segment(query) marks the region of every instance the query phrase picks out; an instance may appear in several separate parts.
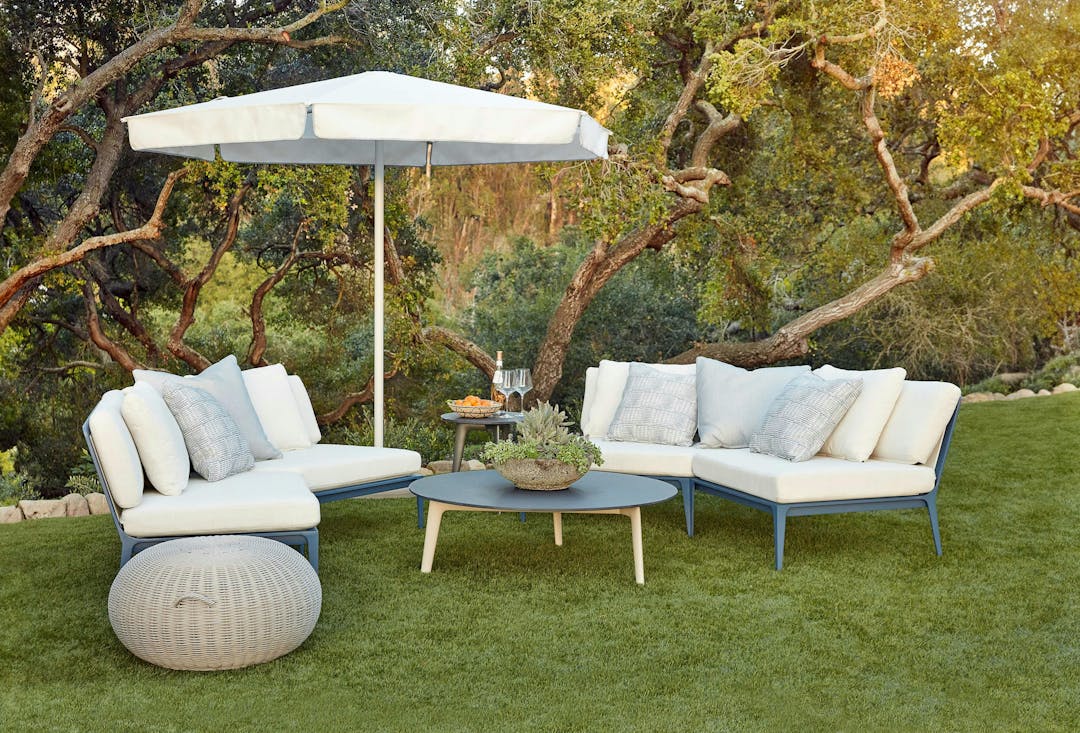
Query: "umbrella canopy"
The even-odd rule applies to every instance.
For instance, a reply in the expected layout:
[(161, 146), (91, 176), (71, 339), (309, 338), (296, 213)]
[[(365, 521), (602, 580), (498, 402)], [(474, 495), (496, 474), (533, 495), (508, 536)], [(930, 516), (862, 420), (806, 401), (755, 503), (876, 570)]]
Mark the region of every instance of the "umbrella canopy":
[(127, 117), (129, 140), (134, 150), (213, 160), (217, 151), (227, 161), (250, 163), (333, 164), (372, 165), (375, 170), (375, 342), (374, 387), (375, 445), (383, 444), (383, 230), (384, 166), (455, 165), (605, 159), (609, 132), (584, 111), (387, 72), (375, 71)]

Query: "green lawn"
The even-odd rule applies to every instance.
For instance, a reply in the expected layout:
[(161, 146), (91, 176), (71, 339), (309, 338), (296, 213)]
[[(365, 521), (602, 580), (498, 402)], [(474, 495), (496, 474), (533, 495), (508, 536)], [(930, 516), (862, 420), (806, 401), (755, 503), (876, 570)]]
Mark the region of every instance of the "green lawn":
[(1080, 721), (1080, 394), (963, 407), (939, 501), (945, 555), (934, 556), (926, 512), (906, 511), (791, 519), (783, 572), (772, 571), (772, 535), (768, 515), (699, 495), (696, 538), (685, 537), (680, 500), (645, 509), (646, 587), (633, 583), (628, 520), (618, 517), (569, 515), (565, 520), (565, 547), (552, 546), (550, 519), (535, 517), (523, 526), (511, 515), (450, 513), (445, 517), (433, 575), (418, 573), (422, 541), (411, 500), (351, 500), (325, 506), (321, 532), (324, 607), (314, 634), (298, 651), (267, 665), (224, 673), (179, 673), (151, 667), (128, 654), (110, 630), (106, 610), (109, 585), (118, 567), (119, 543), (108, 517), (42, 521), (0, 527), (0, 730), (637, 730), (650, 731), (757, 730), (1076, 731)]

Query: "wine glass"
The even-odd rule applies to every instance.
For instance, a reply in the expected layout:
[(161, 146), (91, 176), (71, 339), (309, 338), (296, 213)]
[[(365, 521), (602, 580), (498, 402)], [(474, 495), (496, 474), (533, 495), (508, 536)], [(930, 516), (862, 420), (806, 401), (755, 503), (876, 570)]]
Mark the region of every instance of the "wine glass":
[(514, 382), (515, 386), (515, 390), (520, 396), (520, 414), (524, 413), (524, 396), (533, 389), (533, 382), (531, 372), (529, 368), (515, 369), (516, 375)]
[(504, 369), (502, 372), (502, 379), (500, 383), (495, 385), (496, 389), (504, 398), (503, 414), (507, 414), (509, 405), (508, 402), (510, 395), (514, 394), (517, 388), (515, 374), (516, 370), (510, 370)]

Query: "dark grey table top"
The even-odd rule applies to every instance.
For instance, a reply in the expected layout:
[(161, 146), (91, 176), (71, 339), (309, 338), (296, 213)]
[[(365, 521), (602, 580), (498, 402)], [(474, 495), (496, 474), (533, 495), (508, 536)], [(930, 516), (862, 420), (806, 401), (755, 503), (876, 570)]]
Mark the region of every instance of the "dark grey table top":
[(521, 422), (522, 417), (516, 414), (510, 415), (497, 413), (491, 416), (482, 418), (469, 418), (463, 417), (454, 412), (450, 412), (441, 415), (441, 419), (450, 423), (472, 425), (479, 427), (509, 425), (515, 424)]
[(421, 498), (453, 505), (523, 512), (567, 512), (622, 508), (654, 504), (671, 498), (677, 494), (677, 489), (670, 484), (656, 479), (634, 475), (600, 471), (590, 471), (567, 489), (552, 491), (520, 490), (494, 470), (441, 474), (416, 480), (409, 489)]

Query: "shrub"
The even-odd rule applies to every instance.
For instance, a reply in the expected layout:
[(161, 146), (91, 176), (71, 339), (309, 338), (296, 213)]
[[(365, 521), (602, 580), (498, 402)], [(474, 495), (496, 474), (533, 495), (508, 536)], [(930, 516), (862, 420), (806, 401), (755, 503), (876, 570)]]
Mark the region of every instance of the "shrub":
[(41, 499), (40, 495), (36, 490), (31, 479), (24, 474), (16, 472), (11, 472), (0, 475), (0, 506), (16, 505), (20, 500)]

